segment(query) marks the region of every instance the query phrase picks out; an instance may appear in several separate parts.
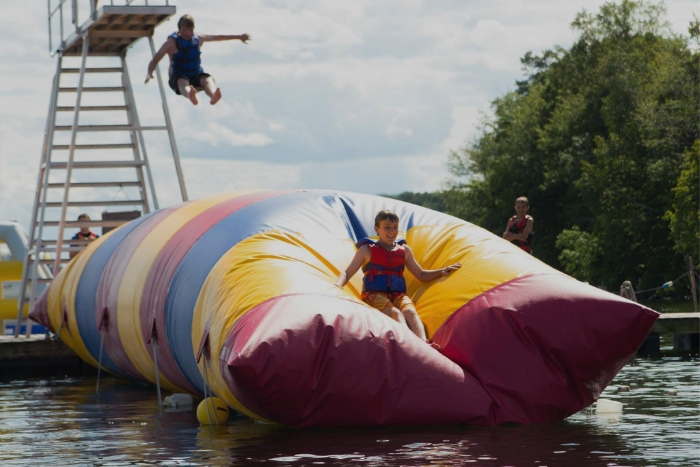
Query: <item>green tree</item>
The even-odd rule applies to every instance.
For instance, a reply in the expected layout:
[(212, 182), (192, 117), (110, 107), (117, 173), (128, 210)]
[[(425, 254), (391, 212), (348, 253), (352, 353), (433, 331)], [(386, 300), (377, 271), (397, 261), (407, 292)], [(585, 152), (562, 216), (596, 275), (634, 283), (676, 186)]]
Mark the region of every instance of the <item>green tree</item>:
[(594, 266), (599, 249), (597, 239), (589, 233), (581, 231), (578, 226), (573, 226), (572, 229), (564, 229), (558, 236), (556, 242), (557, 248), (561, 250), (559, 260), (563, 267), (565, 272), (582, 281), (590, 282), (594, 275)]
[(538, 56), (528, 53), (521, 59), (527, 79), (517, 82), (517, 89), (493, 101), (491, 117), (484, 118), (479, 139), (450, 155), (450, 170), (455, 177), (450, 190), (446, 193), (447, 211), (501, 234), (517, 196), (529, 196), (536, 234), (535, 255), (552, 266), (565, 269), (580, 278), (616, 289), (623, 280), (632, 280), (636, 287), (653, 287), (676, 275), (684, 258), (675, 250), (668, 219), (663, 218), (674, 202), (674, 193), (686, 152), (698, 137), (699, 68), (697, 54), (690, 49), (688, 38), (673, 35), (664, 20), (664, 5), (627, 0), (618, 3), (605, 3), (595, 15), (585, 12), (578, 14), (572, 24), (580, 38), (568, 49), (557, 47)]
[(700, 260), (700, 140), (696, 140), (692, 148), (685, 152), (685, 157), (676, 186), (673, 190), (674, 198), (672, 209), (666, 212), (664, 218), (669, 221), (672, 238), (674, 242), (674, 248), (678, 253), (689, 256), (693, 256), (695, 264)]

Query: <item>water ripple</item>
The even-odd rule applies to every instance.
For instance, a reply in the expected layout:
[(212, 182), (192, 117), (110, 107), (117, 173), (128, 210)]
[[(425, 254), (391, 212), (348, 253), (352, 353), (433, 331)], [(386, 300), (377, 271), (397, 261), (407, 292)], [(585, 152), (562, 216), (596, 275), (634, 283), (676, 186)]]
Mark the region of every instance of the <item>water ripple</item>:
[[(585, 410), (561, 422), (524, 426), (510, 425), (493, 428), (461, 426), (353, 429), (295, 430), (238, 418), (221, 427), (199, 427), (193, 408), (169, 409), (158, 415), (155, 388), (103, 377), (99, 395), (95, 394), (94, 378), (28, 379), (0, 382), (0, 466), (50, 465), (129, 466), (247, 466), (254, 465), (297, 466), (327, 465), (380, 466), (458, 466), (462, 465), (497, 466), (547, 466), (570, 465), (603, 466), (621, 465), (632, 466), (652, 465), (663, 466), (696, 465), (700, 454), (700, 372), (697, 359), (664, 358), (657, 360), (640, 360), (624, 368), (601, 396), (624, 403), (622, 416), (596, 417), (591, 410)], [(630, 392), (618, 392), (618, 385), (630, 386)], [(677, 390), (677, 395), (667, 395), (669, 389)]]

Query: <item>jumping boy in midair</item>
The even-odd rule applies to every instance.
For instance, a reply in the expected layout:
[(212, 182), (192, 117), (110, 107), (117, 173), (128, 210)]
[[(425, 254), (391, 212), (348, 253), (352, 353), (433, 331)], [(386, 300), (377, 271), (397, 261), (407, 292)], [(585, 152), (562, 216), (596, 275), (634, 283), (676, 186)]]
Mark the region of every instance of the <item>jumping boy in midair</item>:
[(236, 40), (246, 43), (250, 38), (249, 34), (235, 35), (207, 35), (194, 33), (194, 19), (189, 15), (183, 15), (178, 22), (178, 31), (171, 34), (155, 55), (149, 64), (145, 83), (149, 82), (158, 63), (168, 53), (171, 63), (169, 70), (169, 85), (176, 93), (189, 99), (195, 105), (199, 104), (196, 95), (197, 91), (203, 89), (210, 98), (210, 104), (214, 106), (221, 98), (221, 89), (216, 87), (214, 80), (209, 74), (204, 72), (201, 66), (200, 51), (202, 45), (206, 42)]
[(376, 242), (364, 238), (357, 243), (358, 250), (346, 270), (339, 275), (335, 285), (342, 288), (361, 266), (364, 274), (361, 298), (364, 302), (400, 323), (406, 324), (413, 333), (436, 349), (441, 348), (438, 344), (430, 342), (426, 337), (425, 329), (410, 298), (406, 294), (406, 284), (403, 274), (404, 266), (419, 280), (425, 282), (447, 275), (461, 267), (460, 262), (438, 270), (424, 270), (417, 262), (410, 247), (403, 240), (397, 241), (399, 226), (399, 216), (390, 210), (383, 210), (376, 215), (374, 229), (380, 239)]

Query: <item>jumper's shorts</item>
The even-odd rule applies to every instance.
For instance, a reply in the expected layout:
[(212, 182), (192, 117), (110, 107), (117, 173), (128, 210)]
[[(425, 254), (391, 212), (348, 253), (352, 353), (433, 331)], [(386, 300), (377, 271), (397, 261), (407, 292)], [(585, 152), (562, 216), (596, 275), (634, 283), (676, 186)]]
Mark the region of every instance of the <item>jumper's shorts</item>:
[(205, 73), (200, 73), (195, 75), (189, 76), (178, 74), (172, 74), (169, 79), (168, 83), (171, 88), (175, 93), (179, 95), (181, 94), (178, 87), (177, 82), (179, 79), (183, 79), (188, 80), (191, 86), (194, 86), (197, 91), (202, 90), (200, 79), (208, 77), (212, 75)]
[(361, 300), (368, 304), (368, 305), (381, 311), (385, 310), (390, 304), (401, 311), (408, 307), (415, 307), (411, 299), (406, 294), (402, 293), (367, 292), (361, 292)]

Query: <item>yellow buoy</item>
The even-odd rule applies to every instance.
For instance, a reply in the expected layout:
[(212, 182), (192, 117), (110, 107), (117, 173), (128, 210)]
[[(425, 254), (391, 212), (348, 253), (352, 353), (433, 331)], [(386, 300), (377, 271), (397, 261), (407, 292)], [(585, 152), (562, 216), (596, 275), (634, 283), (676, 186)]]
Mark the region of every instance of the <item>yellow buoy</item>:
[(227, 423), (229, 412), (227, 404), (221, 399), (217, 397), (209, 397), (200, 402), (197, 408), (197, 418), (201, 425), (214, 425)]

